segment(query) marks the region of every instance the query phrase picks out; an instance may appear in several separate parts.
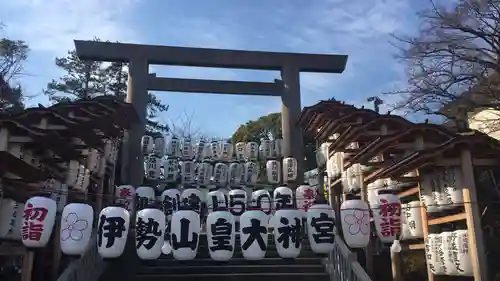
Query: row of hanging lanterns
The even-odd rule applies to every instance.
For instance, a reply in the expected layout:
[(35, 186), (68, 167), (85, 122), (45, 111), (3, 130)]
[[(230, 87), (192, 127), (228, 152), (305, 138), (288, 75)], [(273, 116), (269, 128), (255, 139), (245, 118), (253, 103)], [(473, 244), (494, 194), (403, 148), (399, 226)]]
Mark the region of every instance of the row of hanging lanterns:
[[(243, 163), (237, 162), (233, 162), (228, 164), (220, 162), (215, 164), (208, 162), (197, 162), (190, 160), (184, 160), (180, 161), (176, 158), (168, 158), (164, 160), (157, 156), (150, 155), (145, 158), (145, 175), (147, 179), (152, 180), (159, 179), (162, 175), (166, 182), (179, 182), (183, 184), (208, 186), (212, 184), (218, 186), (226, 186), (251, 185), (256, 184), (259, 177), (259, 166), (257, 162), (249, 161)], [(287, 183), (297, 180), (297, 174), (298, 164), (296, 159), (291, 157), (286, 157), (281, 162), (275, 159), (267, 161), (265, 167), (267, 183), (272, 184)], [(163, 163), (163, 173), (162, 170), (162, 161)]]
[(459, 166), (452, 166), (450, 167), (444, 167), (422, 176), (422, 181), (420, 185), (420, 190), (421, 200), (426, 207), (427, 213), (434, 213), (455, 208), (464, 204), (462, 187), (463, 188), (462, 172)]
[(193, 142), (189, 139), (180, 139), (174, 136), (169, 139), (162, 137), (158, 137), (154, 138), (146, 135), (142, 137), (142, 151), (144, 155), (153, 155), (158, 157), (162, 157), (166, 155), (172, 158), (179, 158), (185, 160), (191, 160), (195, 159), (199, 161), (222, 161), (239, 160), (237, 161), (249, 160), (254, 161), (258, 159), (271, 159), (284, 157), (283, 152), (282, 139), (268, 140), (264, 140), (259, 143), (255, 142), (239, 142), (234, 145), (225, 140), (217, 141), (218, 140), (208, 141), (203, 139)]
[(427, 264), (431, 272), (436, 275), (469, 276), (473, 276), (473, 267), (470, 259), (468, 239), (468, 234), (467, 230), (457, 230), (453, 231), (447, 231), (437, 234), (429, 234), (425, 243), (425, 248)]

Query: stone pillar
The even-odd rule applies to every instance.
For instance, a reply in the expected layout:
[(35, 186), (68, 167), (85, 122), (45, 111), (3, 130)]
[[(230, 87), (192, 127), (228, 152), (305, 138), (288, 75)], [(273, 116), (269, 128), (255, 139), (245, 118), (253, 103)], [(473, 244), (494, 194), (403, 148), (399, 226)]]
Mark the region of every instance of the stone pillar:
[(144, 159), (141, 146), (141, 139), (145, 132), (147, 112), (148, 94), (147, 86), (148, 74), (148, 64), (146, 60), (142, 58), (132, 58), (129, 63), (128, 81), (126, 102), (133, 105), (139, 116), (140, 122), (131, 126), (126, 135), (124, 142), (124, 147), (122, 153), (122, 181), (135, 187), (136, 188), (142, 184), (144, 176)]
[(283, 146), (284, 156), (287, 157), (291, 156), (298, 160), (298, 176), (295, 188), (299, 185), (303, 183), (304, 173), (304, 164), (302, 128), (299, 126), (298, 122), (301, 112), (300, 87), (300, 73), (298, 68), (293, 66), (285, 66), (281, 71), (281, 75), (284, 85), (284, 90), (282, 94), (282, 122)]

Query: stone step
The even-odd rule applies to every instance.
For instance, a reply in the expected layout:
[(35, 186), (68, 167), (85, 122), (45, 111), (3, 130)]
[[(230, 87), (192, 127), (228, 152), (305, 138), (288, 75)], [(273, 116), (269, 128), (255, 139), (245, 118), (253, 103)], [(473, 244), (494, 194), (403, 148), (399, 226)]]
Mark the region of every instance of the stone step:
[(175, 280), (198, 281), (253, 281), (257, 280), (262, 281), (293, 281), (297, 280), (304, 281), (328, 281), (329, 277), (327, 273), (258, 273), (236, 274), (232, 273), (222, 274), (205, 274), (202, 272), (189, 274), (170, 274), (148, 275), (137, 275), (135, 280), (140, 281), (156, 281)]
[(324, 267), (320, 264), (312, 265), (293, 265), (221, 265), (220, 266), (214, 265), (195, 265), (173, 266), (152, 266), (139, 268), (136, 275), (142, 276), (147, 275), (167, 275), (172, 274), (176, 275), (181, 274), (191, 274), (199, 272), (205, 274), (229, 274), (231, 273), (236, 274), (259, 273), (324, 273), (325, 271)]
[[(306, 250), (302, 250), (299, 255), (299, 257), (323, 257), (323, 255), (318, 255), (311, 251)], [(199, 249), (196, 256), (196, 259), (205, 258), (209, 258), (210, 256), (208, 250), (201, 250)], [(278, 253), (277, 253), (276, 249), (268, 249), (266, 252), (266, 258), (279, 257)], [(233, 258), (243, 258), (242, 250), (237, 247), (235, 251), (234, 250)], [(160, 260), (165, 259), (173, 259), (172, 255), (161, 255), (159, 258)]]
[(304, 265), (321, 265), (321, 258), (317, 257), (313, 257), (292, 259), (284, 259), (277, 257), (273, 258), (266, 258), (262, 260), (254, 261), (247, 260), (243, 258), (234, 258), (226, 262), (215, 261), (209, 258), (204, 258), (196, 259), (188, 261), (182, 261), (176, 260), (172, 258), (168, 258), (152, 260), (144, 260), (140, 261), (142, 266), (210, 266), (225, 266), (254, 265), (274, 265), (278, 266), (283, 265), (295, 265), (299, 266)]

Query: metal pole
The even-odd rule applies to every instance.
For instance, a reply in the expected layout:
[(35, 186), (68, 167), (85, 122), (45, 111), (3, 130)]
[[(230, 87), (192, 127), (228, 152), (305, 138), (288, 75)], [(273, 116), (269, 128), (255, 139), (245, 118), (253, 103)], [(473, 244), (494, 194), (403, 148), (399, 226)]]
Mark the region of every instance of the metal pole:
[(298, 163), (298, 173), (294, 188), (303, 183), (304, 166), (303, 143), (302, 131), (297, 121), (300, 116), (301, 112), (300, 87), (300, 73), (298, 68), (294, 66), (285, 66), (281, 71), (281, 75), (284, 85), (284, 90), (281, 98), (282, 100), (282, 122), (283, 144), (284, 157), (294, 157)]
[(146, 60), (142, 58), (132, 58), (129, 63), (128, 84), (126, 102), (132, 103), (141, 121), (136, 124), (132, 125), (124, 139), (124, 143), (122, 167), (122, 178), (123, 182), (131, 185), (136, 188), (142, 184), (144, 175), (144, 161), (141, 146), (141, 139), (145, 132), (148, 97), (147, 85), (148, 73), (148, 64)]

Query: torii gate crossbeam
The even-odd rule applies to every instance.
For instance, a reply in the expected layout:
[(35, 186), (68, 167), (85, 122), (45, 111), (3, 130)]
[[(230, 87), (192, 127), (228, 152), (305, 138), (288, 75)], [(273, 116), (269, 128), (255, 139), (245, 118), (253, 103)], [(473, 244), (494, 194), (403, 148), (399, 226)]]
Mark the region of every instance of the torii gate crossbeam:
[[(141, 123), (133, 126), (129, 131), (123, 154), (122, 180), (136, 187), (143, 183), (143, 158), (141, 150), (140, 141), (145, 129), (148, 90), (192, 92), (227, 94), (239, 94), (269, 96), (281, 96), (282, 102), (282, 127), (284, 155), (297, 158), (298, 164), (298, 180), (295, 184), (301, 184), (303, 177), (303, 146), (302, 131), (297, 122), (301, 112), (300, 91), (300, 72), (343, 73), (348, 57), (344, 55), (321, 55), (311, 54), (229, 50), (130, 44), (75, 40), (75, 48), (78, 57), (83, 60), (106, 61), (117, 61), (129, 63), (129, 75), (127, 93), (127, 102), (132, 103), (141, 118)], [(204, 67), (235, 68), (280, 71), (282, 80), (277, 80), (273, 83), (167, 78), (158, 78), (153, 74), (149, 74), (149, 64)]]

